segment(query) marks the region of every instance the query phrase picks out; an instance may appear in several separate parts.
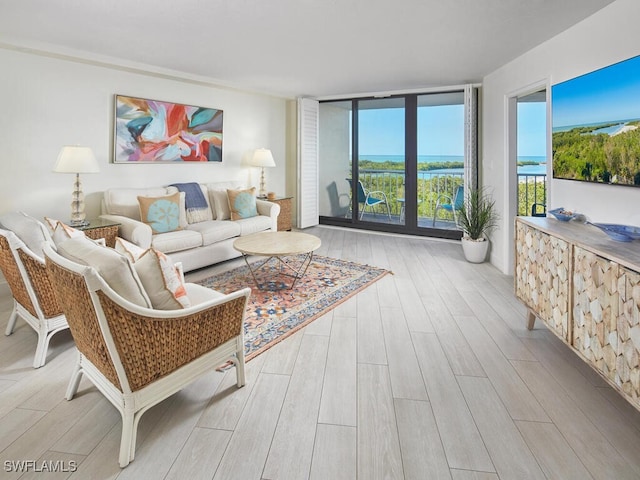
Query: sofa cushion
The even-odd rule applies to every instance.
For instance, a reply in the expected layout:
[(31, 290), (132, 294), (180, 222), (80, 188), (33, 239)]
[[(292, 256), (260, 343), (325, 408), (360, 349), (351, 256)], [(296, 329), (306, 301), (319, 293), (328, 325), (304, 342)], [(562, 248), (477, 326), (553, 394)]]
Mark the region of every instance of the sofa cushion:
[(259, 215), (254, 217), (239, 220), (232, 222), (239, 226), (241, 231), (240, 235), (242, 236), (264, 231), (270, 230), (271, 226), (271, 218), (266, 216)]
[(171, 195), (156, 197), (137, 196), (140, 208), (140, 215), (141, 221), (147, 224), (151, 227), (154, 234), (172, 232), (183, 228), (180, 224), (180, 193), (177, 192)]
[(184, 308), (191, 306), (184, 283), (179, 272), (174, 265), (166, 255), (152, 248), (150, 248), (140, 256), (134, 267), (142, 283), (154, 309), (167, 310), (174, 310)]
[(187, 229), (199, 232), (202, 237), (202, 245), (209, 245), (224, 240), (235, 237), (240, 236), (241, 232), (241, 228), (237, 222), (227, 221), (216, 221), (203, 222), (190, 225)]
[(49, 233), (42, 223), (36, 219), (22, 212), (9, 212), (0, 216), (0, 226), (11, 231), (35, 254), (39, 257), (43, 258), (42, 244), (46, 241), (50, 241), (51, 237)]
[(127, 257), (112, 249), (101, 245), (86, 237), (79, 237), (70, 239), (58, 245), (58, 253), (68, 259), (79, 264), (93, 267), (113, 290), (125, 299), (139, 306), (150, 308), (151, 304), (139, 278)]
[(164, 253), (169, 253), (193, 248), (201, 246), (203, 241), (201, 233), (191, 230), (180, 230), (178, 231), (171, 232), (155, 235), (153, 235), (151, 243), (152, 247)]
[(236, 220), (253, 217), (257, 215), (256, 199), (255, 192), (255, 187), (243, 190), (234, 190), (228, 189), (227, 193), (232, 220)]

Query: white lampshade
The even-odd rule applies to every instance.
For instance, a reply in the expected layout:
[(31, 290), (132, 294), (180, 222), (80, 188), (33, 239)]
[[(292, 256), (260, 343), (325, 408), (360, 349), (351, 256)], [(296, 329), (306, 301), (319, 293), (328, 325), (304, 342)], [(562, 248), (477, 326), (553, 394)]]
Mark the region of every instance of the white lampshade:
[(99, 173), (99, 166), (93, 152), (90, 147), (74, 146), (63, 146), (59, 154), (55, 165), (53, 171), (57, 173)]
[(256, 149), (250, 162), (252, 166), (261, 167), (276, 167), (275, 162), (272, 153), (269, 149), (261, 148), (260, 149)]

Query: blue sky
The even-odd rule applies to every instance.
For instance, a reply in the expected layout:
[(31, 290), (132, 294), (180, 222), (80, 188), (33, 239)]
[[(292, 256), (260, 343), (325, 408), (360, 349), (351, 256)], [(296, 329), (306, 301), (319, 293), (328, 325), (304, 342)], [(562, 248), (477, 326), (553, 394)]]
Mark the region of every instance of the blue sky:
[(554, 128), (566, 126), (640, 118), (640, 56), (630, 59), (556, 85), (552, 86), (552, 122)]
[[(449, 155), (462, 156), (464, 152), (464, 105), (448, 105), (446, 106), (422, 107), (418, 109), (418, 155)], [(404, 133), (404, 108), (390, 108), (389, 109), (363, 110), (359, 111), (359, 155), (403, 155), (405, 150)], [(518, 111), (518, 156), (546, 156), (545, 136), (546, 120), (546, 103), (520, 103)]]

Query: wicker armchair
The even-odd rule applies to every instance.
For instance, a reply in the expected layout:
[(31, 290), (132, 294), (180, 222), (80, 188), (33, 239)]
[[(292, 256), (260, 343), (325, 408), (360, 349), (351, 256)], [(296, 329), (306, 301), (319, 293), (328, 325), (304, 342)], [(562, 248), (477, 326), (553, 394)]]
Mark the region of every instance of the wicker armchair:
[[(86, 374), (91, 381), (121, 413), (123, 423), (119, 459), (120, 466), (125, 467), (134, 459), (137, 427), (141, 416), (151, 407), (186, 386), (200, 376), (227, 362), (232, 362), (236, 368), (237, 387), (245, 384), (244, 359), (243, 324), (250, 289), (246, 288), (226, 295), (208, 290), (210, 299), (186, 309), (165, 311), (140, 307), (124, 299), (111, 289), (94, 268), (80, 265), (61, 256), (46, 244), (44, 250), (48, 274), (55, 285), (58, 300), (66, 314), (79, 354), (66, 394), (67, 400), (71, 400), (76, 393), (82, 374)], [(188, 293), (194, 288), (205, 289), (198, 285), (186, 284)]]
[(69, 327), (66, 319), (55, 297), (54, 290), (46, 273), (44, 260), (27, 247), (23, 241), (12, 231), (0, 229), (0, 268), (7, 281), (14, 299), (14, 306), (5, 332), (7, 336), (12, 334), (18, 316), (24, 319), (38, 334), (38, 340), (33, 365), (34, 369), (45, 365), (49, 341), (54, 334)]

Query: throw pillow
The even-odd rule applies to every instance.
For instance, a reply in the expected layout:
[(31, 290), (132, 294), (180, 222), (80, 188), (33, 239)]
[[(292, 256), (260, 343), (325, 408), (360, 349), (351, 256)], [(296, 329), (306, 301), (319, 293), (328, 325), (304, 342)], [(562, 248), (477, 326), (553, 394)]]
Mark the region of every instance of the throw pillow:
[(166, 255), (152, 248), (145, 251), (134, 265), (134, 267), (142, 283), (154, 309), (165, 310), (173, 310), (190, 307), (191, 306), (183, 280), (177, 269)]
[(180, 192), (173, 193), (175, 194), (159, 197), (150, 197), (138, 196), (141, 220), (152, 228), (153, 234), (165, 233), (182, 229), (180, 222)]
[(231, 220), (237, 220), (257, 216), (257, 212), (255, 190), (255, 186), (250, 189), (242, 190), (227, 190), (227, 194), (231, 213)]
[(131, 262), (135, 263), (146, 250), (133, 243), (130, 242), (118, 236), (115, 243), (115, 250), (119, 252), (128, 257)]
[(228, 198), (226, 190), (210, 190), (209, 195), (213, 202), (216, 220), (229, 220), (231, 217)]
[(55, 245), (57, 246), (61, 243), (71, 238), (85, 237), (85, 233), (82, 231), (65, 224), (61, 221), (53, 219), (46, 217), (44, 217), (46, 223), (50, 230), (52, 239)]

